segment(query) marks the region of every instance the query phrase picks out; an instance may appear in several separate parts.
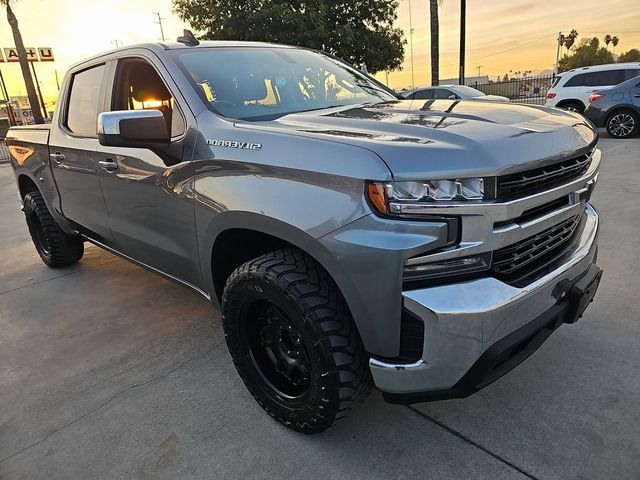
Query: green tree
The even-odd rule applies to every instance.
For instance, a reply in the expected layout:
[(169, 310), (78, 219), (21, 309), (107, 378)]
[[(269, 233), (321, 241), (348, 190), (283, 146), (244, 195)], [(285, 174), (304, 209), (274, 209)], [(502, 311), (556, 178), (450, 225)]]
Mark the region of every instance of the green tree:
[(618, 61), (621, 62), (640, 62), (640, 50), (636, 48), (633, 48), (626, 52), (624, 52), (619, 56)]
[(442, 0), (430, 0), (430, 25), (431, 69), (432, 85), (436, 86), (439, 85), (439, 20), (438, 7)]
[(571, 55), (566, 54), (559, 60), (559, 71), (562, 72), (576, 68), (587, 66), (611, 63), (613, 62), (613, 54), (604, 47), (601, 47), (597, 36), (590, 39), (582, 39), (573, 50)]
[(564, 39), (563, 43), (567, 50), (570, 50), (572, 46), (573, 46), (578, 35), (578, 34), (577, 30), (573, 29), (572, 29), (569, 34), (568, 34), (562, 38)]
[(36, 124), (45, 123), (41, 111), (39, 101), (31, 73), (29, 69), (29, 64), (26, 51), (18, 23), (18, 21), (11, 7), (11, 0), (0, 0), (0, 5), (6, 7), (7, 20), (11, 28), (20, 65), (33, 117)]
[(296, 45), (326, 51), (356, 65), (366, 65), (370, 73), (400, 69), (404, 58), (404, 47), (406, 43), (402, 30), (393, 26), (397, 16), (398, 0), (392, 0), (227, 0), (173, 0), (173, 9), (180, 18), (202, 33), (201, 38), (213, 40), (236, 40), (259, 41)]

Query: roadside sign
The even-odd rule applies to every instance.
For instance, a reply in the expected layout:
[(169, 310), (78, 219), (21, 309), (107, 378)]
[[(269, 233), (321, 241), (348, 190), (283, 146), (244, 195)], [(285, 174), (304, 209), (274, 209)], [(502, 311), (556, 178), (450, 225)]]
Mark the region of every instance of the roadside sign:
[[(54, 61), (54, 57), (52, 49), (48, 47), (40, 47), (36, 48), (31, 47), (26, 48), (27, 60), (30, 62), (50, 62)], [(19, 59), (17, 51), (14, 47), (3, 47), (4, 57), (0, 54), (0, 62), (4, 62), (6, 57), (6, 62), (19, 62)]]
[(51, 48), (45, 47), (38, 47), (38, 54), (41, 62), (50, 62), (54, 61), (54, 56)]

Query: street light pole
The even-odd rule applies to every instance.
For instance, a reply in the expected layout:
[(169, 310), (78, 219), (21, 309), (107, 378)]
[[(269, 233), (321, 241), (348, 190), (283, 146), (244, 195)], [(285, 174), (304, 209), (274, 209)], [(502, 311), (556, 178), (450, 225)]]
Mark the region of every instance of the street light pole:
[(411, 84), (412, 90), (415, 90), (414, 69), (414, 64), (413, 41), (413, 33), (414, 33), (412, 25), (411, 0), (408, 0), (409, 10), (410, 37), (410, 46), (411, 68)]
[(160, 25), (161, 36), (163, 43), (165, 40), (165, 38), (163, 30), (162, 20), (163, 20), (166, 18), (161, 16), (160, 12), (151, 12), (158, 17), (158, 21), (154, 22)]
[(465, 48), (466, 8), (466, 0), (461, 0), (460, 25), (460, 49), (459, 82), (460, 86), (465, 84)]

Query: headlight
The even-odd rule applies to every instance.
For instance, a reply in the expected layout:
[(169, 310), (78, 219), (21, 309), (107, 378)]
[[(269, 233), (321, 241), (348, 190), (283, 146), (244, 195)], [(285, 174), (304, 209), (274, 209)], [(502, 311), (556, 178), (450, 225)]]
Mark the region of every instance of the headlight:
[(457, 201), (480, 201), (486, 199), (485, 190), (485, 178), (475, 178), (432, 180), (421, 181), (381, 182), (368, 182), (367, 187), (367, 194), (371, 203), (379, 213), (386, 215), (394, 213), (402, 213), (399, 208), (393, 208), (393, 204), (424, 202)]

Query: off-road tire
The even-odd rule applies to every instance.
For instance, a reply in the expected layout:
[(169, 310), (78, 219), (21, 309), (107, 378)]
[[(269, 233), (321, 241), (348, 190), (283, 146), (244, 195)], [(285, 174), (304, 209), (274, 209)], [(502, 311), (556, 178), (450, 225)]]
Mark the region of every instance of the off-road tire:
[[(265, 254), (236, 268), (227, 280), (223, 295), (222, 306), (223, 325), (227, 344), (238, 373), (257, 402), (274, 418), (287, 427), (306, 434), (323, 432), (367, 397), (373, 386), (367, 355), (348, 307), (338, 288), (325, 270), (309, 256), (297, 249), (284, 249)], [(270, 301), (282, 312), (289, 316), (294, 329), (298, 330), (310, 361), (309, 385), (302, 397), (294, 400), (283, 396), (269, 381), (257, 364), (245, 331), (251, 325), (243, 312), (256, 302)]]
[(41, 194), (37, 191), (26, 194), (23, 203), (26, 220), (32, 240), (37, 251), (43, 262), (51, 268), (61, 268), (75, 263), (81, 259), (84, 253), (84, 247), (83, 240), (78, 236), (66, 234), (62, 231), (49, 211)]

